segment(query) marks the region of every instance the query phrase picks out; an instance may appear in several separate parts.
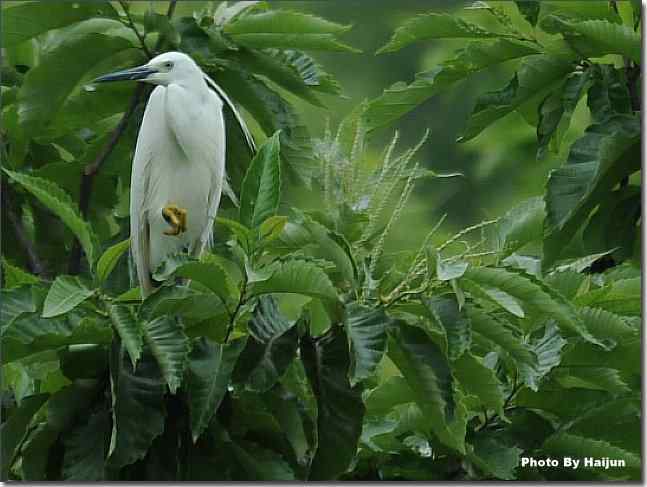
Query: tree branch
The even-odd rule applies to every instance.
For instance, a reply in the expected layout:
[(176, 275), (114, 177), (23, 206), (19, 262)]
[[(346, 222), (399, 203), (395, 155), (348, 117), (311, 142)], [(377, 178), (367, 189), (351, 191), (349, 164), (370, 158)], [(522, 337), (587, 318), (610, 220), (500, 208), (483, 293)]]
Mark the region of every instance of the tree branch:
[[(126, 110), (116, 127), (114, 128), (108, 141), (97, 155), (94, 161), (86, 166), (83, 173), (80, 186), (79, 207), (80, 212), (83, 218), (87, 219), (94, 178), (100, 169), (112, 152), (126, 129), (130, 118), (141, 100), (146, 90), (145, 84), (138, 84)], [(68, 272), (73, 275), (80, 273), (80, 265), (82, 252), (80, 243), (76, 240), (73, 246), (68, 267)], [(166, 17), (171, 18), (176, 8), (176, 0), (172, 0), (169, 5)], [(155, 53), (160, 49), (163, 43), (163, 36), (160, 36), (155, 47)], [(152, 57), (150, 53), (147, 49), (145, 51), (148, 57)]]
[(18, 242), (24, 250), (27, 257), (28, 268), (30, 272), (41, 277), (47, 277), (47, 273), (44, 265), (37, 252), (34, 244), (29, 238), (22, 222), (13, 203), (8, 196), (9, 186), (3, 183), (2, 190), (2, 206), (6, 209), (8, 218), (14, 230)]

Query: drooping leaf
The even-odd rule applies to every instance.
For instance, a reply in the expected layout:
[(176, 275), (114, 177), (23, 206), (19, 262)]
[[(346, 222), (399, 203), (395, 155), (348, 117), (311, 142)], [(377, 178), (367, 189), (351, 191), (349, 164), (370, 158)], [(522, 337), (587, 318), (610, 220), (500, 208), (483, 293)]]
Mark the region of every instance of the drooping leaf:
[(392, 321), (381, 308), (374, 309), (354, 302), (345, 306), (344, 324), (351, 348), (351, 361), (350, 382), (353, 386), (358, 382), (371, 376), (383, 357), (386, 347), (387, 335), (386, 330)]
[(235, 380), (246, 382), (248, 388), (255, 391), (264, 392), (272, 388), (283, 375), (296, 355), (298, 336), (297, 328), (282, 315), (275, 299), (270, 296), (262, 296), (248, 325), (250, 336), (233, 373)]
[(592, 84), (587, 94), (587, 102), (593, 121), (599, 123), (603, 123), (609, 118), (619, 113), (632, 114), (632, 109), (631, 98), (625, 73), (623, 69), (617, 69), (612, 65), (600, 64), (593, 64), (590, 69), (592, 77)]
[(55, 317), (67, 313), (95, 294), (95, 291), (88, 288), (78, 277), (72, 276), (58, 276), (55, 280), (49, 290), (44, 302), (42, 316), (45, 318)]
[(174, 394), (181, 385), (186, 361), (189, 350), (189, 345), (188, 340), (179, 321), (173, 317), (166, 315), (145, 323), (141, 328), (144, 340), (150, 349), (158, 364), (162, 374), (166, 381), (172, 394)]
[(463, 406), (457, 402), (453, 388), (453, 380), (449, 364), (441, 349), (437, 346), (423, 330), (413, 326), (401, 324), (397, 333), (389, 340), (388, 354), (401, 372), (414, 393), (417, 405), (421, 408), (432, 430), (440, 439), (444, 443), (460, 452), (464, 452), (465, 428), (465, 420)]
[(554, 375), (555, 381), (565, 388), (589, 389), (602, 391), (617, 395), (627, 395), (631, 390), (623, 379), (619, 370), (607, 367), (561, 367)]
[(26, 40), (37, 36), (52, 29), (57, 29), (93, 17), (116, 18), (117, 14), (109, 2), (96, 2), (92, 4), (81, 3), (72, 8), (68, 5), (62, 4), (44, 4), (40, 2), (22, 2), (3, 9), (2, 14), (2, 45), (6, 48), (16, 46)]
[(539, 0), (515, 0), (515, 4), (516, 4), (519, 11), (530, 24), (534, 27), (537, 22), (541, 8)]
[(466, 311), (471, 321), (473, 332), (481, 336), (494, 345), (499, 347), (508, 356), (514, 361), (515, 365), (519, 371), (521, 377), (533, 390), (537, 390), (537, 385), (534, 379), (536, 375), (537, 361), (536, 354), (513, 333), (510, 328), (500, 317), (495, 317), (491, 314), (487, 313), (475, 306), (468, 304), (466, 307)]
[(333, 301), (337, 299), (337, 293), (330, 280), (323, 270), (318, 266), (311, 262), (303, 260), (289, 260), (281, 263), (272, 268), (273, 272), (269, 279), (258, 282), (254, 282), (250, 287), (250, 291), (253, 295), (257, 295), (273, 293), (285, 293), (300, 294)]
[(629, 338), (635, 334), (636, 330), (625, 322), (620, 316), (600, 308), (593, 308), (585, 306), (577, 310), (581, 316), (583, 321), (592, 334), (603, 339), (612, 340), (616, 342)]
[(120, 468), (133, 463), (145, 456), (154, 439), (164, 431), (164, 419), (166, 414), (163, 400), (165, 389), (165, 381), (154, 358), (148, 354), (143, 354), (134, 370), (130, 361), (125, 360), (123, 347), (113, 346), (110, 360), (112, 404), (112, 431), (107, 461), (109, 468)]
[(500, 39), (490, 42), (482, 41), (470, 43), (466, 48), (456, 53), (455, 57), (442, 63), (437, 67), (431, 70), (417, 74), (413, 83), (409, 84), (399, 82), (384, 91), (382, 95), (370, 102), (364, 115), (367, 130), (370, 131), (390, 123), (413, 109), (434, 95), (449, 88), (455, 83), (483, 69), (511, 60), (539, 53), (537, 47), (529, 43), (510, 39)]
[(315, 16), (287, 10), (270, 10), (263, 12), (250, 14), (243, 16), (236, 17), (224, 26), (224, 31), (235, 43), (252, 48), (293, 48), (311, 50), (321, 50), (359, 52), (359, 51), (337, 40), (335, 36), (349, 30), (351, 26), (346, 26), (328, 21)]
[(241, 189), (241, 199), (240, 216), (241, 222), (251, 228), (256, 228), (265, 220), (276, 213), (280, 198), (280, 163), (279, 154), (280, 148), (279, 133), (275, 132), (259, 150), (250, 165), (243, 181)]
[(524, 451), (516, 446), (510, 447), (505, 445), (492, 438), (482, 437), (478, 437), (474, 442), (473, 450), (468, 456), (475, 464), (487, 474), (499, 479), (506, 480), (515, 480), (515, 469), (520, 465), (520, 454)]
[(290, 466), (277, 452), (260, 447), (255, 444), (245, 444), (232, 441), (230, 444), (233, 449), (234, 454), (238, 461), (245, 470), (246, 480), (257, 481), (291, 481), (295, 480), (295, 475), (293, 470)]
[(346, 471), (356, 454), (357, 444), (361, 433), (363, 416), (365, 410), (359, 387), (351, 387), (348, 377), (350, 362), (347, 340), (341, 327), (333, 325), (327, 333), (315, 340), (309, 337), (301, 339), (301, 355), (311, 387), (317, 403), (317, 446), (311, 463), (308, 479), (315, 481), (334, 479)]
[(531, 347), (537, 358), (536, 374), (532, 382), (537, 383), (547, 375), (552, 369), (560, 364), (562, 359), (562, 349), (568, 342), (561, 337), (556, 326), (551, 324), (546, 327), (543, 337), (536, 339), (531, 342)]
[(193, 347), (189, 355), (187, 383), (191, 424), (191, 431), (194, 444), (205, 430), (220, 404), (226, 392), (234, 366), (245, 344), (245, 339), (235, 340), (228, 344), (217, 344), (203, 338), (193, 343)]
[(397, 28), (394, 33), (392, 38), (387, 44), (377, 51), (378, 54), (397, 51), (410, 44), (421, 41), (428, 40), (446, 38), (491, 38), (506, 37), (504, 35), (488, 31), (475, 24), (466, 21), (455, 15), (432, 13), (428, 13), (413, 17)]
[(127, 351), (132, 363), (133, 367), (135, 367), (141, 355), (143, 345), (141, 325), (134, 314), (130, 306), (124, 305), (112, 305), (109, 309), (109, 313), (112, 323), (120, 337)]
[(502, 90), (486, 93), (479, 97), (462, 135), (460, 141), (465, 142), (479, 135), (483, 130), (496, 121), (527, 103), (537, 100), (537, 104), (573, 69), (569, 60), (546, 54), (539, 54), (526, 57), (512, 79)]
[(582, 72), (576, 71), (567, 76), (564, 85), (546, 97), (539, 107), (539, 121), (537, 127), (538, 148), (536, 157), (541, 160), (546, 154), (549, 146), (556, 154), (559, 150), (561, 141), (570, 125), (571, 119), (579, 101), (586, 92), (591, 84), (591, 70)]
[(105, 480), (105, 468), (106, 446), (110, 429), (110, 418), (107, 410), (101, 410), (90, 415), (85, 423), (78, 425), (67, 434), (64, 440), (65, 450), (62, 471), (62, 478), (66, 481), (88, 482)]
[(423, 303), (430, 312), (440, 327), (446, 331), (448, 354), (450, 360), (456, 360), (470, 347), (471, 341), (471, 328), (469, 319), (466, 314), (462, 312), (456, 299), (450, 296), (436, 296), (428, 299), (424, 298)]
[(550, 173), (545, 196), (547, 215), (544, 226), (548, 236), (544, 242), (545, 264), (548, 266), (558, 258), (562, 248), (568, 244), (589, 213), (605, 196), (617, 184), (624, 178), (640, 168), (640, 121), (635, 117), (624, 115), (617, 115), (602, 124), (596, 124), (589, 127), (583, 137), (573, 144), (566, 164)]
[(466, 393), (477, 396), (485, 408), (494, 410), (499, 415), (503, 417), (504, 413), (503, 409), (504, 401), (502, 386), (493, 370), (485, 366), (481, 360), (469, 353), (465, 353), (457, 360), (453, 363), (453, 372), (458, 381), (463, 387)]
[(126, 239), (110, 247), (102, 254), (97, 263), (97, 267), (96, 272), (99, 282), (104, 282), (113, 270), (121, 256), (129, 249), (130, 243), (130, 239)]
[(19, 184), (34, 196), (53, 213), (62, 220), (78, 239), (85, 253), (89, 263), (92, 265), (94, 262), (98, 240), (89, 223), (84, 220), (79, 213), (75, 204), (67, 193), (51, 181), (21, 173), (14, 172), (4, 169), (5, 173), (13, 180)]
[(48, 394), (39, 394), (24, 398), (20, 406), (0, 427), (0, 435), (2, 438), (2, 448), (3, 452), (2, 459), (2, 479), (8, 479), (8, 470), (11, 466), (17, 449), (26, 434), (28, 425), (31, 421), (33, 416), (48, 398)]

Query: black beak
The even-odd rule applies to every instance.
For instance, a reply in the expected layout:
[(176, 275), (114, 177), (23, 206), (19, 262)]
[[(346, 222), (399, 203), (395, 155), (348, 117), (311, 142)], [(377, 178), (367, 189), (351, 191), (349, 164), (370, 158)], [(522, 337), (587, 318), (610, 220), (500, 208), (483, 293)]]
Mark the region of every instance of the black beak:
[(150, 75), (158, 71), (147, 66), (140, 66), (137, 67), (112, 73), (104, 75), (98, 78), (93, 81), (94, 83), (114, 81), (127, 80), (142, 80), (146, 78)]

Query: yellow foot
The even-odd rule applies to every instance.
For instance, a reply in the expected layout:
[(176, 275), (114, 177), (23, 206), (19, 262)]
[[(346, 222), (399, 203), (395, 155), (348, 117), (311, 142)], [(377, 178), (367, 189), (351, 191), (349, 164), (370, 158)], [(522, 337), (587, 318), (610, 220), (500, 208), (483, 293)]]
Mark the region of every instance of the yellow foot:
[(187, 230), (187, 210), (180, 208), (173, 204), (169, 204), (162, 209), (162, 215), (164, 219), (172, 228), (163, 232), (166, 235), (175, 236), (179, 236)]

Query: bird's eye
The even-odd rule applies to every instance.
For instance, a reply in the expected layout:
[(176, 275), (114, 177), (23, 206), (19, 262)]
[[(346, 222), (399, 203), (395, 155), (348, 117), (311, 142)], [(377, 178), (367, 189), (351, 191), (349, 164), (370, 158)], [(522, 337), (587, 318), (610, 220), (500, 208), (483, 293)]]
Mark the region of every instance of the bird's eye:
[(171, 69), (173, 67), (173, 63), (171, 62), (166, 62), (165, 64), (164, 62), (164, 67), (168, 69)]

